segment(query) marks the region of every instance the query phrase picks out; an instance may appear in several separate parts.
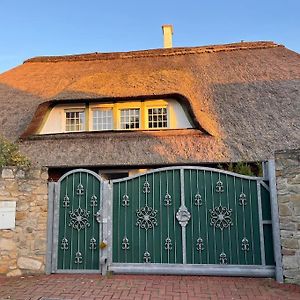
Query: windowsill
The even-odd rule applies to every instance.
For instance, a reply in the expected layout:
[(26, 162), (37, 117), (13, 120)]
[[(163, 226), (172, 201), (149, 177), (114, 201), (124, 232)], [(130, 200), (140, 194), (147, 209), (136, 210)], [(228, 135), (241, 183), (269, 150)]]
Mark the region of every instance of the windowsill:
[(100, 133), (115, 132), (115, 133), (120, 132), (137, 132), (160, 131), (166, 131), (175, 130), (190, 129), (194, 129), (192, 128), (174, 128), (172, 129), (168, 128), (137, 128), (133, 129), (112, 129), (96, 130), (92, 130), (86, 131), (88, 130), (69, 131), (65, 131), (57, 133), (43, 133), (39, 135), (57, 134), (84, 133), (88, 133), (92, 132), (96, 133)]

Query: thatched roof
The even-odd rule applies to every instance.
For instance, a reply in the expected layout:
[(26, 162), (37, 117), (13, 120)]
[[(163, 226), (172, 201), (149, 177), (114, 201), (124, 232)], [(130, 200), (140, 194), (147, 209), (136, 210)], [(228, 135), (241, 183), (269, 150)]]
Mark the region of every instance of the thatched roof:
[[(203, 47), (161, 49), (119, 53), (99, 53), (53, 57), (38, 57), (28, 60), (22, 65), (0, 75), (0, 133), (13, 140), (23, 137), (19, 142), (22, 150), (35, 162), (48, 166), (88, 166), (178, 164), (245, 160), (249, 161), (264, 160), (272, 157), (274, 150), (300, 147), (300, 55), (272, 42), (255, 42)], [(92, 101), (110, 98), (128, 100), (142, 97), (147, 98), (171, 97), (175, 96), (180, 101), (185, 101), (195, 121), (196, 129), (187, 130), (171, 130), (152, 132), (103, 132), (63, 134), (40, 136), (33, 135), (39, 125), (48, 106), (58, 102), (87, 100)]]

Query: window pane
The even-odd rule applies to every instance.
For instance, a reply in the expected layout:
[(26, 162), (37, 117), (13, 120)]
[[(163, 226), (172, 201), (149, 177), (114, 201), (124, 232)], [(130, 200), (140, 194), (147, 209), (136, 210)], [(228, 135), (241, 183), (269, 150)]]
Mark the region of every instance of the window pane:
[(166, 128), (168, 127), (167, 122), (167, 108), (151, 108), (149, 109), (148, 110), (148, 128)]
[(85, 126), (85, 115), (84, 111), (79, 111), (77, 112), (66, 112), (66, 131), (83, 131)]
[(140, 109), (123, 109), (121, 110), (120, 111), (120, 125), (121, 129), (136, 129), (140, 128)]
[(113, 128), (113, 122), (112, 109), (98, 109), (93, 111), (93, 130), (112, 130)]

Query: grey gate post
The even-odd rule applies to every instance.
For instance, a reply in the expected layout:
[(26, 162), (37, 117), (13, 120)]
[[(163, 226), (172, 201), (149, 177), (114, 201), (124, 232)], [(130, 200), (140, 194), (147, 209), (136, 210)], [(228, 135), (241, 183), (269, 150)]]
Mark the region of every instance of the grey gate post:
[(102, 271), (102, 275), (106, 275), (107, 273), (108, 267), (111, 263), (111, 254), (112, 248), (111, 233), (112, 223), (111, 225), (112, 220), (111, 213), (112, 190), (110, 186), (108, 181), (103, 181), (102, 186), (102, 221), (101, 219), (102, 225), (102, 237), (103, 241), (106, 245), (106, 247), (101, 251), (102, 253), (100, 259), (100, 263)]
[(274, 251), (275, 265), (276, 263), (275, 270), (275, 274), (277, 282), (283, 283), (283, 273), (282, 262), (281, 243), (280, 236), (279, 215), (279, 211), (277, 197), (276, 179), (275, 166), (275, 160), (268, 160), (268, 169), (269, 183), (270, 191), (271, 211), (272, 223), (273, 239)]
[(104, 194), (106, 198), (107, 220), (107, 240), (108, 244), (107, 251), (107, 272), (112, 263), (112, 253), (113, 241), (112, 237), (113, 219), (112, 211), (113, 197), (113, 183), (109, 182), (106, 181), (105, 186), (105, 190)]
[(52, 250), (53, 230), (53, 210), (54, 206), (55, 188), (55, 182), (49, 182), (48, 185), (48, 208), (47, 215), (48, 213), (47, 230), (47, 245), (46, 258), (46, 262), (45, 273), (47, 274), (51, 274), (52, 266)]

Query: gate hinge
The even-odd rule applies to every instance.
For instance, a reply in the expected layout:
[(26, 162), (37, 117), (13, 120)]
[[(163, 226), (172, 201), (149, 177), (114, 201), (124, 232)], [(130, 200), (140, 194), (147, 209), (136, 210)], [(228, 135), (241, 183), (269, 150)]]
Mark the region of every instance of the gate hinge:
[(100, 210), (95, 213), (94, 216), (95, 216), (98, 223), (101, 223), (106, 224), (107, 222), (107, 218), (105, 217), (103, 217), (103, 212), (101, 208)]
[(101, 223), (102, 221), (102, 210), (101, 209), (97, 211), (94, 215), (95, 216), (98, 223)]

